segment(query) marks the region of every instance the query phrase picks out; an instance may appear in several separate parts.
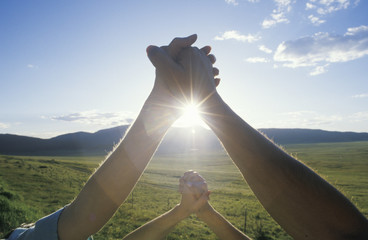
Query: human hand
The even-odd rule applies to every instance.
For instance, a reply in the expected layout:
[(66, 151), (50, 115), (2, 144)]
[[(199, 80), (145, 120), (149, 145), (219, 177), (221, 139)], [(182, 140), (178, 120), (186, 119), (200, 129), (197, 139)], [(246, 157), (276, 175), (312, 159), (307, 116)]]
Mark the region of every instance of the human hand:
[[(213, 77), (219, 75), (219, 70), (211, 66), (216, 60), (214, 56), (210, 54), (211, 48), (207, 46), (201, 49), (189, 47), (197, 40), (196, 34), (185, 38), (176, 38), (167, 46), (158, 47), (156, 46), (149, 46), (147, 49), (147, 55), (152, 63), (156, 68), (156, 77), (154, 87), (147, 101), (147, 103), (162, 107), (170, 110), (179, 116), (186, 104), (199, 102), (210, 93), (214, 91), (220, 80)], [(204, 92), (203, 89), (204, 85), (206, 87)]]
[(180, 181), (179, 190), (182, 195), (181, 202), (179, 206), (189, 215), (193, 213), (197, 213), (201, 209), (207, 204), (209, 199), (210, 191), (208, 191), (207, 182), (206, 184), (205, 179), (196, 172), (192, 171), (189, 171), (184, 174), (184, 176), (180, 178), (179, 183)]

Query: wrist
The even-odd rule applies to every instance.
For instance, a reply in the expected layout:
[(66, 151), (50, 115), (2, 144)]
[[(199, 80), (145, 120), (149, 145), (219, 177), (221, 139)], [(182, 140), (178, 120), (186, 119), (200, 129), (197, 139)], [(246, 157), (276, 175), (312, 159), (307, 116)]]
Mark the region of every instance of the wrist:
[(180, 113), (173, 107), (168, 104), (163, 103), (158, 101), (153, 97), (150, 96), (144, 104), (140, 113), (140, 118), (143, 118), (144, 126), (147, 132), (160, 133), (165, 133), (180, 116)]
[(151, 113), (156, 113), (163, 116), (167, 116), (171, 118), (173, 122), (179, 118), (181, 114), (181, 110), (180, 108), (182, 104), (176, 99), (164, 93), (157, 91), (153, 90), (146, 100), (143, 106), (143, 110), (147, 111)]
[(205, 121), (210, 119), (219, 117), (222, 118), (226, 116), (230, 112), (230, 108), (228, 106), (223, 100), (216, 90), (215, 92), (204, 101), (203, 102), (200, 107), (199, 112), (201, 116)]
[(215, 211), (213, 207), (208, 203), (205, 205), (200, 209), (196, 213), (197, 217), (201, 220), (204, 221), (212, 216), (210, 215), (213, 214)]
[(182, 220), (190, 216), (191, 214), (191, 212), (182, 205), (180, 204), (179, 204), (174, 207), (174, 208), (176, 212), (179, 219)]

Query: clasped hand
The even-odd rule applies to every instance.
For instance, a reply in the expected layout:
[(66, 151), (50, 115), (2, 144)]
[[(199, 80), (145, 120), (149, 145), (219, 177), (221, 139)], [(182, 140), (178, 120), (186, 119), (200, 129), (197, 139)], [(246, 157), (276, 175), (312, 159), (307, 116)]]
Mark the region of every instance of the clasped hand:
[(208, 46), (199, 49), (195, 47), (189, 47), (198, 39), (195, 34), (185, 38), (176, 38), (167, 46), (158, 47), (156, 46), (149, 46), (147, 49), (147, 54), (150, 60), (156, 69), (156, 77), (153, 89), (146, 103), (155, 105), (167, 110), (171, 111), (174, 115), (179, 117), (182, 109), (189, 104), (199, 105), (204, 103), (206, 99), (216, 92), (216, 87), (219, 83), (219, 79), (214, 77), (219, 74), (218, 68), (213, 68), (212, 64), (216, 61), (214, 55), (210, 54), (211, 48)]
[(180, 178), (179, 183), (179, 190), (182, 195), (181, 200), (179, 206), (188, 217), (191, 214), (196, 213), (199, 218), (207, 210), (211, 208), (208, 202), (210, 193), (208, 190), (207, 184), (204, 178), (195, 171), (186, 171), (183, 177)]

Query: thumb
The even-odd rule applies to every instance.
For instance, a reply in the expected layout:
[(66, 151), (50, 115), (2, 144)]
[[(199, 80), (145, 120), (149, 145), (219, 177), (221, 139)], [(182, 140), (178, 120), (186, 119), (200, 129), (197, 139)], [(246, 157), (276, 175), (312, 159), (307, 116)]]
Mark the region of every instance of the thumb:
[(207, 202), (208, 200), (209, 202), (209, 196), (211, 192), (209, 191), (205, 192), (200, 196), (200, 197), (197, 202), (198, 205), (201, 206)]
[(169, 68), (170, 70), (175, 71), (180, 71), (181, 67), (168, 55), (166, 51), (165, 52), (162, 48), (155, 46), (151, 45), (149, 46), (148, 46), (146, 50), (148, 58), (155, 67), (155, 68), (160, 70)]
[(181, 38), (174, 38), (171, 42), (168, 47), (168, 51), (170, 56), (175, 59), (180, 51), (185, 48), (188, 47), (189, 47), (197, 40), (197, 36), (198, 35), (194, 34), (187, 37)]

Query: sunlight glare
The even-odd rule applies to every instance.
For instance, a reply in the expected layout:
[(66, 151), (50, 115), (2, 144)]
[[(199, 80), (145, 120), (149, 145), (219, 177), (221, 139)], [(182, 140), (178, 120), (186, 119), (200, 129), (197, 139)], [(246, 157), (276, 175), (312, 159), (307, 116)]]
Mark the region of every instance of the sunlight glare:
[(177, 126), (184, 127), (202, 126), (202, 127), (206, 125), (202, 120), (200, 117), (199, 112), (198, 106), (194, 104), (187, 104), (183, 109), (183, 115), (178, 120), (175, 125)]

